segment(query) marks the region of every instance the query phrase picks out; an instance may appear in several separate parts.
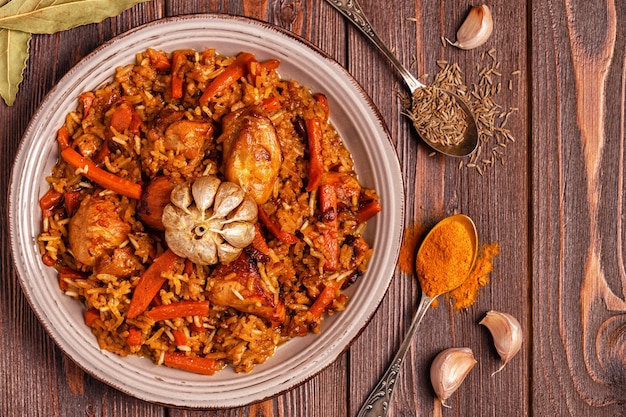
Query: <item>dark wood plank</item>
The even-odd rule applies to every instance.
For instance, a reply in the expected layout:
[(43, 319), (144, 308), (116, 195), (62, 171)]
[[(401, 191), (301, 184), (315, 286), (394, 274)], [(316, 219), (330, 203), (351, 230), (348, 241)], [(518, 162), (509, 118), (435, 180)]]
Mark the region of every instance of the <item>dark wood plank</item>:
[(533, 137), (545, 146), (533, 148), (533, 206), (535, 213), (534, 238), (535, 254), (533, 264), (537, 278), (533, 293), (536, 326), (533, 369), (534, 379), (535, 408), (537, 415), (556, 410), (562, 415), (624, 415), (624, 380), (626, 376), (623, 350), (624, 342), (625, 282), (623, 255), (624, 130), (626, 70), (625, 54), (626, 40), (622, 27), (626, 19), (626, 8), (623, 2), (606, 1), (592, 2), (573, 1), (561, 2), (549, 1), (538, 5), (533, 17), (533, 60), (537, 69), (532, 86), (536, 106), (533, 110)]
[[(499, 97), (503, 107), (519, 107), (521, 111), (510, 126), (518, 140), (507, 152), (506, 164), (479, 175), (471, 170), (459, 169), (457, 160), (430, 155), (431, 151), (419, 141), (408, 120), (402, 116), (396, 92), (404, 90), (404, 84), (391, 72), (377, 75), (371, 62), (384, 59), (354, 31), (349, 39), (351, 64), (383, 113), (396, 143), (408, 194), (406, 227), (416, 222), (427, 228), (443, 216), (457, 211), (469, 214), (478, 223), (480, 240), (485, 243), (498, 242), (502, 249), (494, 264), (493, 281), (482, 293), (476, 305), (463, 312), (455, 312), (442, 300), (439, 307), (428, 313), (398, 380), (391, 415), (411, 415), (415, 409), (418, 415), (438, 415), (442, 410), (434, 399), (429, 377), (430, 362), (440, 350), (453, 346), (467, 346), (472, 348), (479, 363), (450, 402), (453, 410), (445, 410), (446, 415), (494, 415), (495, 410), (516, 410), (515, 414), (523, 415), (529, 412), (529, 390), (526, 367), (530, 344), (526, 342), (524, 352), (507, 366), (506, 371), (493, 378), (489, 374), (497, 368), (499, 360), (486, 330), (476, 324), (488, 309), (495, 309), (510, 312), (523, 322), (527, 342), (531, 329), (528, 307), (524, 302), (529, 290), (527, 257), (528, 185), (526, 147), (526, 115), (525, 74), (515, 82), (515, 95), (506, 92)], [(400, 59), (416, 74), (431, 73), (431, 78), (438, 70), (437, 61), (442, 59), (458, 63), (464, 72), (467, 85), (478, 80), (477, 64), (487, 49), (496, 48), (503, 75), (526, 67), (525, 7), (518, 7), (513, 14), (509, 5), (496, 4), (492, 7), (496, 28), (487, 45), (472, 51), (463, 51), (442, 45), (441, 36), (453, 38), (469, 7), (468, 3), (423, 1), (385, 7), (378, 2), (362, 1), (362, 5), (375, 28)], [(351, 369), (351, 406), (354, 413), (388, 364), (409, 324), (418, 299), (419, 287), (412, 275), (400, 271), (396, 275), (389, 292), (377, 314), (351, 352), (351, 363), (360, 363), (367, 367), (367, 372), (359, 372), (356, 367)], [(514, 227), (494, 228), (503, 220)], [(374, 351), (381, 353), (375, 360), (368, 359)], [(508, 395), (515, 385), (515, 395)], [(357, 65), (364, 60), (368, 65)]]

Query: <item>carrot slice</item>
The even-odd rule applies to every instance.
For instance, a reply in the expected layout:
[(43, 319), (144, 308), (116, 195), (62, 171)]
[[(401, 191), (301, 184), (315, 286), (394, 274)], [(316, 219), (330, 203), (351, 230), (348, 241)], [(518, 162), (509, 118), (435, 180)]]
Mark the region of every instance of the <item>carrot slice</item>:
[(171, 331), (171, 332), (174, 338), (174, 340), (176, 344), (176, 346), (181, 346), (186, 345), (187, 342), (187, 338), (184, 332), (180, 330), (176, 329), (175, 329)]
[(47, 253), (42, 256), (42, 262), (47, 266), (52, 266), (56, 264), (56, 260), (49, 254)]
[(330, 110), (329, 103), (327, 98), (324, 94), (320, 93), (316, 93), (313, 97), (318, 103), (323, 108), (325, 115), (324, 121), (326, 122), (329, 120), (330, 114)]
[(308, 192), (315, 190), (318, 186), (323, 176), (324, 168), (322, 150), (322, 135), (321, 120), (316, 118), (306, 120), (306, 128), (308, 141), (308, 145), (310, 157), (308, 175), (308, 182), (306, 188)]
[(323, 314), (326, 309), (332, 302), (335, 298), (337, 294), (337, 289), (331, 285), (327, 285), (320, 293), (314, 302), (308, 310), (314, 317), (319, 318)]
[(195, 356), (187, 356), (186, 354), (179, 352), (165, 352), (164, 355), (163, 362), (166, 366), (205, 375), (213, 375), (216, 370), (217, 361), (213, 359)]
[(280, 64), (280, 60), (276, 59), (268, 59), (268, 60), (261, 62), (261, 65), (264, 69), (269, 70), (274, 70), (278, 68)]
[(246, 69), (249, 63), (256, 60), (255, 56), (253, 54), (242, 52), (237, 57), (234, 62), (230, 65), (208, 85), (199, 100), (200, 104), (205, 105), (212, 99), (221, 93), (239, 79), (245, 75)]
[(365, 203), (361, 206), (359, 208), (357, 216), (357, 220), (361, 223), (365, 222), (370, 219), (382, 210), (382, 206), (378, 200), (372, 200)]
[(82, 113), (83, 111), (83, 117), (87, 116), (92, 106), (95, 96), (93, 92), (84, 92), (86, 93), (82, 93), (79, 97), (79, 100), (83, 108)]
[(337, 204), (337, 196), (334, 186), (327, 184), (323, 184), (319, 186), (319, 197), (322, 220), (326, 227), (323, 231), (324, 247), (323, 249), (325, 260), (323, 268), (327, 271), (335, 271), (338, 266), (338, 256), (339, 252), (338, 233)]
[(127, 337), (126, 336), (126, 341), (127, 345), (132, 347), (139, 346), (141, 345), (141, 341), (142, 333), (138, 328), (134, 327), (129, 327), (128, 331), (129, 333)]
[(127, 314), (127, 317), (132, 319), (144, 312), (154, 297), (159, 291), (166, 279), (162, 275), (163, 272), (172, 271), (180, 257), (169, 249), (156, 259), (143, 273), (134, 291)]
[(207, 315), (209, 311), (209, 301), (180, 301), (155, 307), (152, 309), (146, 312), (146, 316), (155, 321), (166, 320), (182, 317)]
[(39, 203), (41, 210), (49, 210), (55, 207), (62, 199), (63, 195), (52, 188), (51, 188), (40, 198)]
[(87, 326), (92, 327), (96, 320), (100, 319), (100, 312), (96, 309), (92, 308), (87, 310), (84, 313), (84, 319)]
[(60, 278), (64, 280), (67, 279), (73, 280), (80, 279), (86, 279), (88, 276), (88, 274), (74, 269), (66, 266), (62, 266), (60, 270), (59, 275)]
[(258, 216), (263, 224), (269, 231), (273, 235), (279, 240), (284, 243), (289, 244), (293, 244), (298, 242), (300, 240), (294, 234), (281, 230), (279, 226), (275, 223), (270, 218), (260, 206), (258, 209)]
[(83, 169), (83, 175), (103, 187), (111, 190), (119, 194), (135, 199), (139, 199), (142, 192), (142, 187), (138, 184), (113, 174), (100, 168), (92, 161), (84, 157), (72, 148), (68, 147), (61, 151), (62, 158), (69, 164), (75, 168), (79, 169)]
[(264, 99), (261, 104), (261, 106), (265, 112), (269, 112), (277, 110), (281, 108), (281, 104), (277, 97), (271, 97)]
[(184, 74), (182, 70), (183, 65), (187, 60), (186, 56), (180, 51), (173, 52), (172, 63), (171, 86), (171, 96), (175, 99), (182, 98), (183, 94), (183, 88)]
[(69, 132), (66, 126), (63, 126), (58, 130), (57, 135), (57, 141), (59, 145), (62, 150), (69, 147), (70, 146), (69, 137)]
[(64, 193), (64, 200), (66, 211), (68, 216), (72, 216), (78, 208), (80, 204), (80, 192), (76, 191), (69, 191)]
[(147, 52), (151, 65), (158, 70), (162, 71), (169, 70), (171, 65), (169, 59), (163, 51), (158, 51), (151, 48), (148, 48)]
[(118, 132), (123, 133), (130, 126), (133, 119), (133, 112), (132, 108), (127, 105), (122, 105), (115, 110), (112, 114), (110, 122), (110, 126)]
[(255, 235), (251, 244), (252, 247), (257, 250), (264, 255), (268, 256), (270, 253), (270, 251), (266, 241), (261, 231), (261, 227), (259, 223), (255, 223)]

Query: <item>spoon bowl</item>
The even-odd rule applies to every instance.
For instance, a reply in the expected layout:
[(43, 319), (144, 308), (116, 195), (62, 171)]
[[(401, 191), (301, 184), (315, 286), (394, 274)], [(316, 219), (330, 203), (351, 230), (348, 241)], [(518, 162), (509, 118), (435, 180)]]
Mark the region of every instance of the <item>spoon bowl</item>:
[(422, 83), (402, 64), (382, 41), (375, 31), (362, 10), (357, 0), (327, 0), (327, 2), (339, 11), (363, 33), (387, 58), (403, 79), (411, 94), (411, 99), (415, 100), (415, 92), (421, 88), (435, 89), (449, 95), (460, 108), (464, 114), (464, 119), (467, 126), (461, 140), (452, 144), (446, 144), (440, 141), (430, 139), (430, 134), (421, 131), (413, 124), (421, 138), (433, 149), (443, 154), (454, 157), (464, 157), (473, 153), (478, 145), (478, 129), (473, 113), (465, 101), (455, 93), (447, 90), (431, 86), (427, 86)]
[[(430, 306), (437, 297), (456, 288), (452, 287), (441, 293), (428, 295), (423, 290), (417, 309), (410, 326), (398, 350), (391, 363), (377, 384), (372, 390), (356, 416), (363, 417), (370, 415), (379, 417), (383, 417), (387, 415), (397, 376), (402, 368), (402, 364), (411, 345), (413, 336)], [(461, 214), (457, 214), (445, 218), (435, 225), (424, 238), (418, 250), (418, 258), (425, 243), (434, 236), (433, 232), (444, 225), (455, 222), (463, 227), (470, 237), (472, 249), (471, 260), (471, 264), (468, 273), (473, 269), (478, 253), (478, 239), (476, 227), (473, 221), (468, 216)], [(457, 287), (463, 283), (461, 282)]]

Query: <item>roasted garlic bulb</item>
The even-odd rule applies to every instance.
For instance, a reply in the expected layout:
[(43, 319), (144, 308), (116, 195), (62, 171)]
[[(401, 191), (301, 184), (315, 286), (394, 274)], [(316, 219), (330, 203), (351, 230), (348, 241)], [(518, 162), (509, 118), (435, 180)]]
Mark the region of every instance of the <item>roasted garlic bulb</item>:
[(256, 202), (237, 185), (231, 182), (223, 182), (215, 176), (204, 176), (178, 185), (171, 191), (171, 203), (164, 207), (162, 219), (165, 230), (165, 238), (169, 248), (179, 256), (190, 259), (192, 262), (203, 265), (211, 265), (219, 263), (228, 264), (238, 257), (242, 250), (251, 243), (255, 235), (255, 225), (258, 212)]

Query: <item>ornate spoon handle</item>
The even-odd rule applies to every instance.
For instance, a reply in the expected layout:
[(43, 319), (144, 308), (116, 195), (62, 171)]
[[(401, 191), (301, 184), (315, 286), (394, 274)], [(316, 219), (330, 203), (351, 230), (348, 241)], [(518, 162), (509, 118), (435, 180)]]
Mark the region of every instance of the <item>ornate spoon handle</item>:
[(390, 365), (375, 387), (373, 388), (365, 402), (355, 417), (373, 416), (378, 417), (383, 417), (387, 415), (397, 376), (400, 371), (407, 352), (411, 345), (413, 336), (426, 312), (435, 298), (431, 298), (422, 293), (421, 299), (414, 317), (407, 333)]
[(356, 0), (327, 0), (327, 2), (337, 9), (341, 13), (359, 29), (360, 29), (365, 36), (376, 45), (381, 52), (387, 57), (404, 80), (412, 94), (416, 89), (426, 87), (414, 77), (402, 64), (382, 41), (374, 30), (372, 26)]

